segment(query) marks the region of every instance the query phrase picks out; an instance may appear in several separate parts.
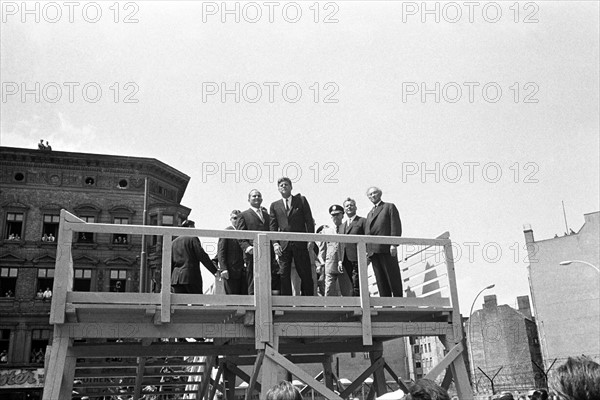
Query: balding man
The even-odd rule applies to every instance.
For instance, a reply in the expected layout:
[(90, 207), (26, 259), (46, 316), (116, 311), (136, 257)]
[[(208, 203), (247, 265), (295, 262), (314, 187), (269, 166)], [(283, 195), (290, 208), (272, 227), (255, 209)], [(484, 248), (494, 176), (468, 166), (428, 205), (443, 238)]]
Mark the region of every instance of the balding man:
[[(401, 276), (397, 256), (397, 246), (386, 244), (381, 244), (367, 243), (367, 253), (372, 264), (378, 288), (380, 297), (402, 297), (403, 295)], [(368, 214), (365, 226), (365, 235), (384, 236), (401, 236), (402, 232), (402, 228), (398, 210), (393, 203), (385, 203), (381, 200), (382, 192), (378, 187), (370, 187), (367, 192), (367, 196), (374, 206), (372, 210)]]

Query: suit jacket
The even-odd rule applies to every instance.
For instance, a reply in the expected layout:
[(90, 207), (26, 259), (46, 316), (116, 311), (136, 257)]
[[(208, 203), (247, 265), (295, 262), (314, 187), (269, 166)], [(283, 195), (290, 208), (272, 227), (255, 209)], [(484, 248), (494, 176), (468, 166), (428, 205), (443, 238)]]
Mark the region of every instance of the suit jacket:
[[(243, 252), (238, 242), (238, 240), (234, 239), (220, 238), (218, 241), (218, 252), (217, 250), (219, 264), (222, 270), (227, 270), (229, 273), (229, 277), (233, 279), (241, 279), (244, 266), (244, 261)], [(231, 226), (224, 229), (229, 230), (235, 229)]]
[[(270, 230), (277, 232), (289, 232), (314, 233), (314, 221), (310, 207), (305, 197), (300, 194), (292, 196), (291, 206), (289, 213), (286, 213), (282, 198), (274, 202), (270, 205)], [(287, 246), (287, 241), (274, 241), (281, 245), (283, 251)]]
[[(344, 222), (341, 228), (340, 233), (344, 234), (361, 235), (365, 235), (365, 229), (366, 219), (359, 216), (355, 216), (355, 217), (350, 225), (348, 225), (348, 221)], [(346, 256), (350, 261), (354, 262), (358, 262), (357, 251), (357, 245), (354, 243), (341, 243), (342, 251), (342, 261)]]
[[(388, 236), (401, 236), (402, 232), (402, 228), (398, 210), (393, 203), (385, 203), (381, 201), (378, 207), (370, 212), (367, 217), (365, 225), (365, 235)], [(379, 253), (385, 253), (389, 254), (390, 250), (390, 245), (367, 243), (367, 251), (369, 255)]]
[[(325, 272), (327, 274), (340, 274), (338, 267), (338, 262), (343, 260), (342, 253), (341, 244), (337, 242), (319, 242), (319, 257), (322, 262), (324, 262)], [(335, 228), (331, 227), (323, 229), (322, 234), (336, 234)]]
[(172, 285), (180, 284), (201, 283), (202, 279), (200, 268), (200, 262), (213, 274), (217, 273), (217, 269), (214, 265), (210, 258), (201, 246), (199, 238), (191, 236), (181, 236), (172, 241), (172, 273), (171, 280)]
[[(238, 219), (236, 227), (239, 230), (264, 231), (269, 231), (270, 229), (269, 225), (270, 217), (265, 208), (261, 206), (261, 210), (264, 221), (265, 222), (261, 221), (254, 209), (250, 208), (247, 210), (243, 211)], [(240, 239), (239, 244), (246, 256), (246, 250), (249, 246), (253, 246), (253, 240), (249, 239)], [(250, 259), (253, 255), (249, 255)]]

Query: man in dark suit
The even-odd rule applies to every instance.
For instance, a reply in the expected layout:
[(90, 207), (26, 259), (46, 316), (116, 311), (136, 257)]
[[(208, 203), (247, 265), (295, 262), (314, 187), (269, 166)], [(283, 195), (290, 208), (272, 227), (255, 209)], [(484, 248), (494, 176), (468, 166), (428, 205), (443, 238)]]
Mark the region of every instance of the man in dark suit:
[[(357, 245), (353, 243), (341, 243), (342, 249), (342, 259), (343, 267), (352, 282), (354, 296), (360, 296), (359, 283)], [(340, 233), (344, 234), (359, 235), (364, 235), (366, 219), (356, 215), (357, 208), (355, 200), (349, 197), (343, 202), (344, 209), (347, 219), (342, 226)]]
[[(234, 294), (243, 295), (247, 294), (247, 282), (245, 278), (244, 263), (244, 255), (237, 239), (220, 238), (218, 241), (218, 248), (217, 252), (219, 265), (221, 273), (221, 277), (224, 281), (225, 294)], [(230, 215), (231, 225), (225, 228), (227, 230), (234, 230), (241, 212), (238, 210), (233, 210)]]
[[(314, 222), (309, 204), (305, 197), (299, 194), (291, 196), (292, 184), (290, 179), (282, 176), (277, 183), (282, 199), (272, 203), (270, 207), (270, 230), (276, 232), (289, 232), (314, 233)], [(301, 291), (303, 296), (312, 296), (314, 292), (311, 265), (307, 242), (275, 241), (273, 245), (275, 253), (279, 259), (281, 282), (281, 295), (292, 295), (291, 276), (291, 265), (293, 260), (301, 280)]]
[[(372, 264), (378, 288), (380, 297), (402, 297), (403, 295), (401, 276), (397, 256), (397, 247), (393, 245), (367, 243), (367, 252)], [(374, 205), (373, 209), (368, 214), (365, 226), (365, 235), (390, 236), (401, 236), (402, 230), (401, 223), (398, 211), (396, 207), (393, 203), (385, 203), (381, 201), (382, 191), (376, 187), (370, 187), (367, 192), (367, 196)]]
[[(249, 209), (242, 212), (239, 217), (236, 226), (238, 230), (265, 231), (269, 231), (270, 216), (265, 208), (261, 206), (263, 199), (261, 194), (258, 190), (254, 189), (248, 193), (248, 201), (250, 205)], [(240, 239), (239, 243), (244, 255), (244, 259), (246, 263), (247, 290), (250, 295), (254, 295), (254, 259), (253, 255), (254, 249), (253, 245), (253, 240), (249, 239)], [(279, 290), (280, 286), (279, 283), (278, 266), (275, 260), (273, 251), (271, 250), (272, 290)]]
[[(199, 238), (191, 236), (181, 236), (172, 241), (172, 269), (171, 284), (174, 293), (190, 293), (203, 294), (203, 285), (200, 267), (200, 262), (213, 274), (217, 274), (217, 270), (210, 258), (201, 246)], [(181, 227), (187, 227), (194, 228), (195, 224), (192, 220), (187, 220), (182, 223)]]

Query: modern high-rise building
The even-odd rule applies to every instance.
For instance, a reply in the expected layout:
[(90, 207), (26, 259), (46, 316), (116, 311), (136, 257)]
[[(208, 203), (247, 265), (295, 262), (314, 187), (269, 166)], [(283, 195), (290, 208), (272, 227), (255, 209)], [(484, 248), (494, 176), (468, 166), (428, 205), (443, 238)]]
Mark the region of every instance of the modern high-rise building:
[(529, 264), (528, 268), (530, 288), (546, 371), (564, 363), (567, 357), (585, 355), (600, 362), (600, 274), (599, 270), (600, 260), (600, 212), (584, 214), (585, 222), (578, 232), (570, 231), (561, 236), (542, 240), (535, 240), (531, 226), (525, 224), (524, 233), (528, 250)]
[[(42, 390), (45, 347), (52, 341), (52, 328), (49, 324), (49, 316), (58, 238), (60, 209), (65, 209), (85, 221), (110, 224), (161, 225), (176, 225), (190, 214), (190, 209), (180, 204), (190, 178), (181, 172), (155, 159), (134, 157), (0, 147), (0, 398), (36, 398)], [(125, 292), (136, 292), (140, 290), (140, 268), (143, 258), (141, 236), (118, 234), (101, 234), (77, 233), (73, 243), (74, 289), (78, 291)], [(147, 288), (160, 265), (152, 262), (160, 249), (153, 237), (146, 237), (148, 258), (146, 280)]]

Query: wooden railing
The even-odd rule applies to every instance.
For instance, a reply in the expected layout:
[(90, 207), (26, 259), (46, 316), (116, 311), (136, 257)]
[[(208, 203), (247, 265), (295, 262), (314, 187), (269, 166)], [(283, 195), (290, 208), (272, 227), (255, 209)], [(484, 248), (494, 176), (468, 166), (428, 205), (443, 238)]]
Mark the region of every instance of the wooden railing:
[[(256, 311), (256, 348), (262, 348), (273, 339), (273, 308), (300, 307), (347, 307), (362, 315), (362, 338), (364, 346), (372, 344), (371, 313), (365, 311), (380, 307), (443, 307), (452, 311), (455, 319), (459, 315), (451, 245), (447, 234), (434, 239), (347, 235), (317, 234), (224, 230), (213, 230), (158, 226), (146, 226), (86, 223), (63, 209), (61, 218), (52, 304), (50, 320), (51, 324), (63, 324), (73, 305), (131, 304), (156, 306), (158, 310), (154, 324), (169, 324), (173, 307), (189, 305), (207, 307), (238, 306)], [(108, 233), (120, 233), (133, 235), (162, 236), (162, 277), (160, 293), (131, 293), (73, 292), (73, 265), (71, 252), (73, 232)], [(271, 296), (271, 270), (270, 245), (271, 240), (343, 242), (357, 244), (359, 257), (360, 297), (309, 297)], [(175, 236), (194, 236), (208, 238), (254, 239), (255, 275), (255, 296), (171, 294), (171, 242)], [(368, 288), (366, 243), (391, 244), (398, 245), (405, 289), (410, 297), (396, 298), (385, 298), (371, 297)], [(408, 255), (401, 248), (410, 250)]]

